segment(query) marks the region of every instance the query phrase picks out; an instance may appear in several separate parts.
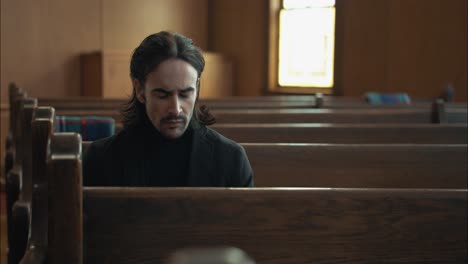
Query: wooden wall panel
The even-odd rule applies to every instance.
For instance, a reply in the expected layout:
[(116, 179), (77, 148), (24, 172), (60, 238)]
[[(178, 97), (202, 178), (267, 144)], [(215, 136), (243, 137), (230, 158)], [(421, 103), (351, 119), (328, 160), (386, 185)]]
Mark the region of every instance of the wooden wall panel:
[[(414, 97), (434, 97), (439, 95), (447, 83), (453, 83), (457, 101), (467, 101), (467, 0), (461, 0), (345, 0), (337, 0), (337, 34), (336, 79), (338, 95), (353, 96), (362, 96), (366, 91), (389, 92), (407, 92)], [(266, 93), (268, 62), (266, 53), (268, 38), (268, 3), (275, 0), (209, 0), (209, 49), (233, 57), (235, 68), (234, 87), (237, 96), (260, 95)]]
[(387, 70), (386, 60), (388, 47), (388, 1), (384, 0), (377, 1), (373, 0), (341, 0), (338, 6), (344, 10), (336, 10), (343, 17), (337, 17), (337, 32), (343, 35), (337, 36), (336, 46), (340, 53), (336, 58), (336, 76), (337, 82), (342, 87), (337, 87), (339, 91), (338, 95), (356, 96), (360, 96), (367, 91), (372, 90), (381, 90), (386, 88)]
[(220, 54), (209, 52), (204, 53), (205, 64), (205, 68), (202, 74), (200, 82), (200, 92), (199, 97), (204, 99), (207, 98), (216, 98), (233, 96), (233, 68), (232, 61), (227, 57)]
[(411, 0), (390, 0), (389, 38), (388, 63), (388, 91), (406, 91), (411, 95), (417, 97), (438, 97), (449, 82), (455, 86), (455, 95), (458, 100), (466, 100), (467, 92), (467, 24), (467, 0)]
[(407, 92), (413, 97), (438, 97), (449, 82), (455, 86), (455, 100), (467, 102), (467, 51), (468, 47), (467, 38), (468, 27), (467, 18), (468, 9), (466, 0), (382, 0), (378, 1), (368, 0), (338, 0), (337, 5), (343, 9), (338, 11), (337, 23), (337, 32), (341, 33), (337, 38), (337, 74), (338, 94), (348, 96), (361, 96), (367, 91), (390, 92)]
[(268, 0), (209, 0), (209, 50), (226, 55), (233, 59), (234, 65), (234, 82), (233, 84), (235, 95), (248, 96), (254, 96), (261, 95), (266, 92), (267, 78), (267, 59), (268, 53), (267, 49), (268, 45), (267, 41), (268, 33)]

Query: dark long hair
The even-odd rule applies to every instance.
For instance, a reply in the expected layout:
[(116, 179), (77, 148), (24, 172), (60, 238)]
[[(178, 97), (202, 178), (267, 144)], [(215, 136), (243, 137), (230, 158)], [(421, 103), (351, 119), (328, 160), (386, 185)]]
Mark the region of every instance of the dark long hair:
[[(210, 125), (215, 123), (215, 119), (208, 109), (205, 105), (199, 106), (200, 77), (204, 69), (205, 63), (201, 50), (193, 44), (192, 40), (180, 34), (163, 31), (150, 35), (144, 39), (138, 47), (134, 51), (131, 59), (130, 68), (130, 76), (132, 80), (138, 80), (139, 84), (144, 86), (148, 74), (153, 71), (156, 67), (164, 61), (172, 58), (176, 58), (184, 60), (196, 69), (198, 76), (198, 85), (194, 112), (192, 118), (204, 125)], [(121, 110), (122, 118), (122, 122), (125, 129), (141, 123), (146, 117), (146, 110), (144, 105), (138, 101), (135, 87), (133, 87), (132, 97), (123, 105)]]

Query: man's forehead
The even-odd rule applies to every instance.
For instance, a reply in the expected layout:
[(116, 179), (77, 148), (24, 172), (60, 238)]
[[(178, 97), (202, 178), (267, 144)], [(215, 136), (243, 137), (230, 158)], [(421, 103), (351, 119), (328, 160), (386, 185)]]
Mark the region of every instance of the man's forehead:
[(197, 87), (198, 79), (198, 74), (194, 67), (186, 62), (181, 60), (177, 61), (167, 61), (168, 63), (161, 64), (153, 71), (149, 73), (147, 77), (146, 84), (150, 88), (163, 88), (167, 90), (182, 90), (190, 87), (195, 88)]
[(151, 73), (157, 73), (160, 75), (189, 75), (193, 76), (198, 77), (198, 73), (194, 66), (193, 66), (188, 62), (181, 59), (175, 58), (171, 58), (160, 63)]

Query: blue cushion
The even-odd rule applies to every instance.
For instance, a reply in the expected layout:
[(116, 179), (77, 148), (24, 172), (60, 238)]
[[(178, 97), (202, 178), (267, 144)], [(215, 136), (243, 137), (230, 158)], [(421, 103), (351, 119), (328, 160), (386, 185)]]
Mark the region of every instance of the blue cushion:
[(408, 94), (404, 93), (386, 93), (368, 92), (370, 93), (366, 93), (365, 97), (367, 102), (371, 104), (410, 104), (411, 100)]
[(83, 141), (93, 141), (102, 138), (109, 137), (115, 133), (115, 120), (110, 117), (86, 116), (86, 117), (73, 116), (56, 116), (55, 128), (56, 132), (73, 132), (80, 133), (82, 137)]

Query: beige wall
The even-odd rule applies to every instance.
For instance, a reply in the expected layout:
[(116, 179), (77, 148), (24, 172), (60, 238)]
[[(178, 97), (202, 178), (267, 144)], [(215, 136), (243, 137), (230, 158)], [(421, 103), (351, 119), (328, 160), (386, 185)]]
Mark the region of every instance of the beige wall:
[(45, 1), (23, 0), (1, 0), (1, 93), (3, 102), (7, 102), (7, 84), (12, 81), (16, 82), (32, 96), (66, 96), (79, 94), (79, 63), (78, 54), (100, 48), (100, 1), (90, 0), (75, 1), (71, 0), (53, 0)]
[(22, 0), (1, 0), (1, 102), (7, 102), (7, 84), (13, 80), (27, 91), (29, 95), (37, 97), (51, 97), (76, 96), (80, 94), (80, 71), (79, 54), (104, 49), (133, 49), (148, 34), (162, 30), (168, 30), (182, 33), (192, 38), (204, 50), (207, 46), (207, 22), (208, 0)]

